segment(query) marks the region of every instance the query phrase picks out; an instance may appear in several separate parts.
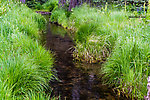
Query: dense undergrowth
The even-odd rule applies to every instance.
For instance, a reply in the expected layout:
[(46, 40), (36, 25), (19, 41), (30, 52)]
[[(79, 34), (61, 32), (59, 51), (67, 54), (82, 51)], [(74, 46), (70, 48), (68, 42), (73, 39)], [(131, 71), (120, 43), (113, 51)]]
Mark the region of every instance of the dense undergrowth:
[(62, 9), (57, 9), (53, 11), (51, 17), (51, 21), (57, 22), (63, 26), (72, 29), (76, 31), (75, 36), (76, 45), (74, 53), (74, 57), (79, 60), (93, 63), (98, 62), (104, 62), (102, 70), (104, 74), (104, 83), (110, 85), (115, 86), (115, 90), (118, 90), (118, 93), (122, 92), (126, 96), (131, 98), (135, 98), (142, 99), (147, 92), (147, 78), (150, 72), (150, 31), (149, 33), (150, 27), (149, 23), (150, 17), (148, 12), (145, 19), (139, 18), (128, 18), (133, 14), (122, 10), (108, 10), (106, 6), (103, 10), (95, 8), (92, 8), (86, 5), (72, 9), (72, 13), (67, 17), (66, 10)]
[(27, 6), (37, 11), (38, 10), (42, 11), (46, 11), (50, 12), (58, 7), (58, 0), (41, 0), (43, 1), (36, 0), (32, 1), (34, 0), (27, 0), (26, 2)]
[(3, 100), (19, 100), (49, 100), (47, 99), (51, 97), (47, 94), (47, 96), (44, 92), (48, 87), (48, 83), (49, 81), (53, 76), (51, 68), (52, 68), (53, 62), (52, 56), (50, 52), (46, 50), (40, 45), (38, 40), (39, 38), (40, 32), (45, 26), (46, 21), (42, 15), (34, 13), (31, 9), (20, 3), (14, 4), (13, 2), (9, 1), (1, 1), (0, 6), (0, 33), (1, 31), (0, 38), (0, 99)]

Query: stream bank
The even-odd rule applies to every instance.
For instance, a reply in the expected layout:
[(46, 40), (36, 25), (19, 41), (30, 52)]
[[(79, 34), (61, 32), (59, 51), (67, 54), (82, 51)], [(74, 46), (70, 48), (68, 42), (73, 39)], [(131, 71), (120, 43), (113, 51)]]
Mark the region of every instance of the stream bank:
[(45, 46), (47, 49), (52, 51), (55, 55), (55, 64), (54, 66), (56, 70), (56, 74), (59, 80), (60, 81), (50, 81), (50, 86), (53, 88), (52, 95), (59, 96), (60, 94), (60, 99), (63, 100), (113, 100), (118, 99), (118, 96), (115, 94), (114, 93), (111, 88), (108, 88), (108, 86), (102, 84), (101, 78), (98, 76), (102, 76), (103, 75), (99, 75), (101, 65), (99, 64), (98, 64), (76, 63), (73, 58), (73, 56), (72, 56), (75, 44), (68, 34), (66, 30), (60, 26), (54, 25), (56, 24), (49, 23), (47, 27), (47, 33), (45, 37)]

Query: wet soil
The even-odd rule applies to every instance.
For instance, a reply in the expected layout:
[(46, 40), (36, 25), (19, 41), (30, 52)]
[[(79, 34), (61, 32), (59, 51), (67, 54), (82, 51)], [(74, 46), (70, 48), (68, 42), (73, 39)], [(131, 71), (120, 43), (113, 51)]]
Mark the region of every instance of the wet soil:
[(54, 24), (49, 23), (48, 26), (46, 37), (45, 36), (46, 41), (45, 45), (47, 49), (51, 50), (55, 55), (55, 63), (54, 68), (55, 66), (57, 76), (59, 80), (59, 81), (54, 80), (49, 82), (52, 88), (53, 88), (52, 95), (59, 96), (61, 100), (114, 100), (119, 98), (113, 93), (112, 89), (107, 87), (108, 86), (102, 85), (102, 83), (101, 78), (97, 76), (100, 72), (101, 65), (99, 64), (92, 64), (80, 63), (76, 63), (73, 59), (72, 53), (73, 53), (74, 48), (75, 44), (72, 39), (68, 36), (67, 31), (65, 30), (61, 27)]

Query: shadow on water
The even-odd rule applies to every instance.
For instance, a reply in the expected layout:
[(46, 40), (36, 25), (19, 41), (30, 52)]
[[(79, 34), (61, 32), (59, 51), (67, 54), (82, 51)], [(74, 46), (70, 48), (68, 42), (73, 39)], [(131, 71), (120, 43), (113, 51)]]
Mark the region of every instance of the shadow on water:
[(118, 98), (116, 96), (111, 89), (104, 85), (102, 85), (101, 79), (97, 77), (97, 73), (98, 75), (100, 71), (99, 70), (101, 66), (98, 64), (93, 64), (75, 63), (73, 60), (72, 51), (73, 53), (74, 48), (73, 48), (75, 45), (72, 39), (67, 35), (67, 31), (63, 28), (57, 25), (49, 23), (48, 26), (47, 33), (45, 38), (46, 42), (45, 44), (47, 49), (48, 49), (54, 52), (55, 54), (56, 59), (55, 64), (54, 66), (57, 72), (57, 77), (61, 80), (59, 81), (51, 81), (50, 84), (53, 89), (52, 94), (56, 96), (60, 95), (61, 100), (114, 100)]

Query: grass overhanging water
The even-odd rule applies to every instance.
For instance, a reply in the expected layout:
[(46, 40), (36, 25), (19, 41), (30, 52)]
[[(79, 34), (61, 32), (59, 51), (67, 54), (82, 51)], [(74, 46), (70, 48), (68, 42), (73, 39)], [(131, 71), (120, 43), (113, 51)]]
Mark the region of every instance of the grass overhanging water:
[(104, 78), (104, 84), (109, 84), (107, 85), (115, 86), (115, 90), (117, 90), (119, 94), (121, 93), (125, 94), (126, 97), (142, 99), (147, 93), (147, 78), (150, 72), (150, 34), (149, 29), (150, 31), (150, 25), (148, 21), (150, 17), (148, 12), (145, 19), (139, 18), (128, 18), (133, 14), (124, 10), (116, 10), (102, 9), (92, 8), (86, 5), (84, 5), (72, 9), (70, 16), (67, 16), (66, 12), (67, 11), (59, 8), (52, 11), (51, 20), (57, 22), (63, 26), (71, 29), (75, 31), (75, 35), (74, 40), (76, 41), (76, 45), (74, 53), (74, 57), (78, 60), (84, 62), (88, 62), (92, 63), (103, 62), (103, 66), (102, 70), (104, 75), (103, 80)]
[(47, 95), (43, 92), (49, 87), (48, 83), (51, 78), (54, 77), (52, 70), (53, 62), (52, 54), (43, 47), (40, 44), (38, 40), (40, 35), (40, 31), (44, 29), (46, 21), (42, 15), (34, 13), (31, 9), (30, 9), (23, 4), (19, 3), (15, 4), (13, 2), (9, 1), (2, 1), (0, 4), (0, 9), (2, 9), (0, 12), (0, 33), (1, 31), (0, 38), (0, 99), (3, 100), (14, 100), (18, 99), (33, 100), (49, 100), (47, 99), (51, 97), (48, 93)]
[[(150, 26), (149, 22), (150, 18), (150, 12), (147, 12), (146, 19), (138, 18), (129, 18), (129, 16), (133, 16), (132, 13), (126, 10), (109, 10), (106, 5), (104, 9), (99, 9), (90, 7), (87, 5), (85, 5), (74, 8), (69, 12), (65, 9), (58, 8), (56, 5), (58, 2), (53, 1), (49, 1), (42, 6), (45, 6), (47, 10), (52, 11), (51, 20), (57, 22), (63, 26), (71, 29), (75, 31), (75, 35), (74, 39), (76, 43), (74, 54), (75, 59), (84, 62), (96, 63), (99, 62), (103, 63), (103, 67), (102, 69), (104, 76), (104, 83), (114, 87), (118, 94), (123, 93), (127, 97), (132, 98), (143, 99), (147, 92), (147, 77), (149, 76), (150, 58)], [(53, 62), (52, 55), (41, 46), (37, 40), (39, 37), (39, 32), (44, 26), (45, 21), (43, 17), (39, 15), (34, 13), (24, 5), (20, 4), (14, 4), (10, 2), (4, 2), (0, 4), (0, 20), (1, 24), (0, 29), (1, 33), (0, 38), (1, 42), (0, 43), (1, 52), (0, 60), (1, 64), (0, 79), (0, 99), (35, 99), (37, 100), (51, 98), (44, 95), (43, 90), (48, 86), (47, 83), (48, 81), (53, 75), (51, 70)]]

